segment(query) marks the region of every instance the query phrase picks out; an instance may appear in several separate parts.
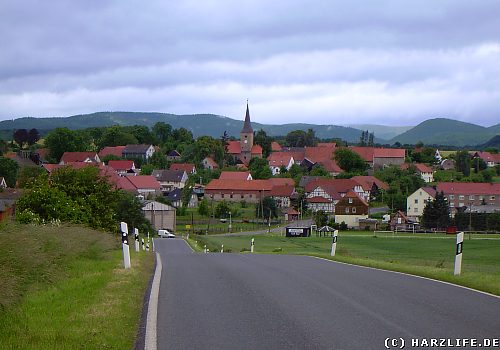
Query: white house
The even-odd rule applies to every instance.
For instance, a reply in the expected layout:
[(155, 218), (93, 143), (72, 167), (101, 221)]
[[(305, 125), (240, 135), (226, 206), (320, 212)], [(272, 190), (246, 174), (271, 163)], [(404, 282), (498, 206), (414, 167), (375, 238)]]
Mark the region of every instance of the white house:
[(418, 220), (423, 214), (424, 209), (427, 203), (435, 198), (436, 192), (435, 188), (429, 187), (422, 187), (417, 190), (413, 193), (407, 198), (407, 217), (408, 217), (414, 220)]
[(271, 170), (273, 176), (279, 174), (280, 174), (281, 167), (285, 167), (287, 171), (288, 171), (295, 162), (293, 156), (288, 152), (274, 152), (268, 157), (269, 167)]

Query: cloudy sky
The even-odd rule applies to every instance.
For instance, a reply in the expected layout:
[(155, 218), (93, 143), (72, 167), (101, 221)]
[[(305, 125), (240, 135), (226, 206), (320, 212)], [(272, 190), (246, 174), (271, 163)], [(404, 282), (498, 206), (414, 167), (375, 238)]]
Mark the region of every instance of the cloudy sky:
[(243, 120), (246, 100), (250, 101), (252, 120), (265, 123), (303, 122), (342, 125), (360, 123), (395, 125), (414, 125), (428, 118), (447, 117), (489, 126), (500, 122), (500, 0), (343, 1), (255, 0), (251, 1), (217, 0), (192, 1), (66, 0), (1, 0), (0, 8), (0, 120), (28, 116), (63, 116), (100, 111), (151, 111), (181, 114), (212, 113)]

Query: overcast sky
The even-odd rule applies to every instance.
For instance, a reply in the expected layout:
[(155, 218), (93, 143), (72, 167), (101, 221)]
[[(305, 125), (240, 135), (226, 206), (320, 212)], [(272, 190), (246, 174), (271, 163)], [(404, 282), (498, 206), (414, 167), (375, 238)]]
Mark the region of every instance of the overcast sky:
[(252, 120), (264, 123), (302, 122), (341, 125), (363, 123), (394, 125), (414, 125), (428, 118), (447, 117), (489, 126), (500, 122), (500, 0), (336, 1), (257, 0), (245, 1), (89, 0), (12, 1), (0, 0), (0, 120), (28, 116), (63, 116), (100, 111), (151, 111), (181, 114), (212, 113), (244, 120), (245, 104), (249, 98)]

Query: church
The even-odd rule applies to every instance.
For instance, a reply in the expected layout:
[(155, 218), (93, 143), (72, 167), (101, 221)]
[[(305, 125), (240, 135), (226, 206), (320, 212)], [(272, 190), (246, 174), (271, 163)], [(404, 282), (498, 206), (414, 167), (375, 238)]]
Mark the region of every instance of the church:
[(257, 157), (262, 159), (262, 146), (254, 144), (254, 134), (250, 119), (249, 107), (247, 102), (246, 112), (244, 124), (242, 129), (240, 133), (240, 141), (228, 141), (227, 152), (232, 155), (244, 165), (248, 165), (251, 159)]

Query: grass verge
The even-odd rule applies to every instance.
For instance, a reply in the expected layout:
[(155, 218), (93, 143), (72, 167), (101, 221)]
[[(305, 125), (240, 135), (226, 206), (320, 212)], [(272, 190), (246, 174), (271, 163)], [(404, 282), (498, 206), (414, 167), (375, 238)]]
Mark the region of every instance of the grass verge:
[(80, 227), (39, 227), (9, 224), (1, 229), (0, 236), (0, 291), (0, 343), (3, 349), (128, 349), (133, 347), (139, 324), (144, 294), (154, 265), (154, 255), (144, 252), (136, 253), (131, 250), (132, 269), (126, 271), (122, 267), (121, 243), (113, 235)]
[[(453, 276), (455, 252), (455, 236), (429, 236), (415, 235), (387, 236), (383, 237), (345, 232), (338, 235), (337, 253), (334, 259), (330, 258), (331, 238), (319, 237), (296, 238), (268, 235), (255, 235), (255, 252), (267, 254), (291, 254), (315, 256), (353, 264), (407, 273), (449, 282), (498, 295), (500, 295), (500, 239), (480, 239), (464, 240), (462, 272), (460, 276)], [(251, 236), (190, 236), (190, 243), (196, 251), (202, 251), (205, 244), (210, 251), (219, 251), (222, 243), (226, 252), (249, 252)]]

